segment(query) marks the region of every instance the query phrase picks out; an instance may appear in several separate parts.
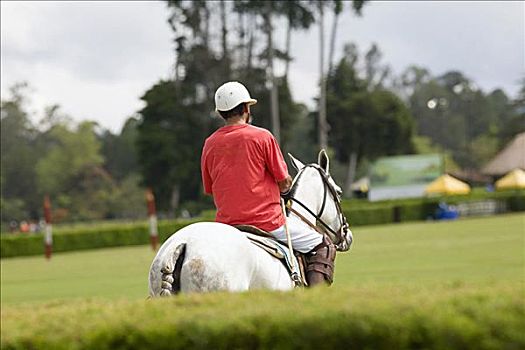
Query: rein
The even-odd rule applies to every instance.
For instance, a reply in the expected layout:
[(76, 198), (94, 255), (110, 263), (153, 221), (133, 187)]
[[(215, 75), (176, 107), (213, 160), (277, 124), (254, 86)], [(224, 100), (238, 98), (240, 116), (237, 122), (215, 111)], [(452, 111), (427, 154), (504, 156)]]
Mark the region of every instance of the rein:
[[(315, 164), (310, 164), (305, 166), (297, 176), (295, 182), (290, 191), (293, 195), (288, 198), (288, 210), (300, 218), (304, 222), (321, 235), (326, 235), (316, 225), (312, 223), (296, 210), (291, 207), (292, 202), (296, 203), (299, 205), (315, 218), (317, 222), (321, 224), (324, 228), (326, 230), (334, 236), (339, 241), (334, 243), (338, 244), (344, 240), (343, 233), (346, 233), (348, 229), (348, 222), (343, 214), (340, 201), (336, 191), (329, 182), (328, 177), (322, 169)], [(322, 179), (324, 190), (323, 201), (319, 213), (316, 214), (303, 203), (294, 197), (295, 191), (293, 187), (297, 186), (299, 178), (307, 167), (312, 167), (318, 171)], [(325, 208), (328, 190), (329, 190), (334, 200), (335, 205), (338, 212), (339, 218), (341, 225), (338, 231), (333, 230), (332, 228), (321, 219), (322, 214)]]

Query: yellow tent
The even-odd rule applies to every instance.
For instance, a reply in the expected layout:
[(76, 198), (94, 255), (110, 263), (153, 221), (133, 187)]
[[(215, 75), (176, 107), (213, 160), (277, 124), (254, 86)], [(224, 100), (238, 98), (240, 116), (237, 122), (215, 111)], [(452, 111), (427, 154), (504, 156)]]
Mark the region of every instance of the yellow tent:
[(513, 170), (497, 181), (496, 181), (495, 185), (496, 189), (500, 190), (511, 189), (525, 189), (525, 171), (519, 168)]
[(426, 187), (425, 193), (430, 194), (445, 194), (449, 195), (460, 194), (468, 194), (470, 191), (470, 186), (467, 184), (447, 174), (444, 174), (435, 180)]

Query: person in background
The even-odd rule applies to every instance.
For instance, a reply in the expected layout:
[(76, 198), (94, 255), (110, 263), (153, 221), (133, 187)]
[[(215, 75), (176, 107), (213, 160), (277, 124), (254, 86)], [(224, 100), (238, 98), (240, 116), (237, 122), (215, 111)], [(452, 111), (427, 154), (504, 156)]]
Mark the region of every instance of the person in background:
[(30, 227), (28, 223), (26, 223), (28, 222), (24, 220), (20, 222), (20, 232), (23, 233), (28, 233), (30, 231)]

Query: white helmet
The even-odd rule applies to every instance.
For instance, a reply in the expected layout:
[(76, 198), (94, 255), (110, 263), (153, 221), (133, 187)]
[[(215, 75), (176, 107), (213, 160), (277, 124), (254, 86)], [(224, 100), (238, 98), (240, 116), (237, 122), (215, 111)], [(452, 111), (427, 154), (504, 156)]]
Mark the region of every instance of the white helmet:
[(248, 103), (248, 105), (252, 105), (257, 103), (257, 99), (252, 99), (248, 91), (244, 85), (235, 81), (231, 81), (233, 82), (228, 82), (220, 86), (217, 90), (215, 94), (215, 99), (216, 111), (229, 111), (237, 106), (242, 103)]

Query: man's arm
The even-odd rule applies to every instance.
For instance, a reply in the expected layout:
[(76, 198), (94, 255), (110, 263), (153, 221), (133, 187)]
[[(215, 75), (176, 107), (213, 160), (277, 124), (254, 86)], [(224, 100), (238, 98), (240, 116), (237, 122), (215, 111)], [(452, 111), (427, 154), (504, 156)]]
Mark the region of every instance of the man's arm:
[(204, 149), (203, 149), (201, 157), (201, 174), (204, 192), (204, 193), (208, 195), (212, 195), (212, 185), (211, 187), (212, 182), (211, 177), (208, 170), (205, 157), (205, 153)]
[(281, 193), (285, 193), (289, 191), (292, 183), (292, 179), (288, 172), (286, 164), (279, 146), (277, 142), (270, 132), (267, 132), (267, 137), (264, 143), (265, 159), (267, 168), (273, 176), (277, 183)]
[(290, 175), (288, 175), (284, 180), (280, 181), (277, 182), (281, 193), (285, 193), (289, 191), (291, 187), (292, 183), (292, 179)]

